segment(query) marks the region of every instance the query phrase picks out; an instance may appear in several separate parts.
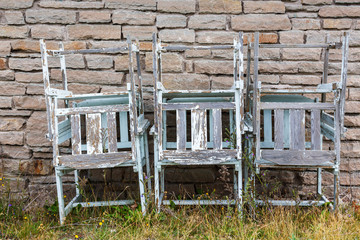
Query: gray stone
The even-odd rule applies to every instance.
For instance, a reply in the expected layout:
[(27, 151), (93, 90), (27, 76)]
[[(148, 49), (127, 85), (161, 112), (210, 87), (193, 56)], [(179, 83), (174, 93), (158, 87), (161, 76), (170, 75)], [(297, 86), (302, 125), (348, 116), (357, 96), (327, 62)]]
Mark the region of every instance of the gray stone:
[(191, 13), (195, 12), (196, 6), (196, 1), (194, 0), (184, 0), (180, 1), (176, 0), (158, 0), (157, 3), (157, 10), (161, 12), (166, 12), (185, 13)]
[(0, 9), (19, 9), (30, 8), (33, 4), (34, 0), (18, 0), (14, 1), (4, 0), (0, 0)]
[(42, 69), (41, 60), (40, 58), (10, 58), (9, 61), (9, 65), (10, 69), (20, 70), (23, 71), (27, 71), (40, 70)]
[(226, 61), (220, 60), (222, 61), (206, 60), (197, 60), (195, 61), (194, 62), (195, 72), (197, 73), (216, 74), (232, 74), (233, 72), (233, 62), (231, 61)]
[(11, 132), (0, 132), (0, 144), (9, 145), (23, 145), (24, 141), (24, 133), (22, 132), (17, 132), (13, 131)]
[(122, 29), (124, 38), (127, 38), (127, 36), (130, 36), (135, 39), (142, 40), (147, 40), (147, 41), (152, 39), (152, 34), (157, 32), (157, 28), (154, 26), (123, 26)]
[(155, 22), (156, 14), (151, 12), (130, 11), (122, 10), (117, 10), (119, 11), (115, 11), (112, 15), (112, 22), (116, 24), (141, 25), (153, 25)]
[(48, 10), (50, 9), (44, 10), (36, 10), (30, 9), (32, 10), (28, 10), (25, 12), (26, 18), (26, 22), (29, 23), (51, 23), (68, 24), (72, 24), (76, 22), (76, 13), (75, 11), (63, 10)]
[(6, 25), (0, 27), (0, 37), (5, 38), (27, 38), (28, 36), (28, 27), (26, 26), (6, 26)]
[(83, 11), (79, 12), (79, 22), (84, 23), (107, 23), (111, 22), (111, 13), (107, 11)]
[(96, 25), (81, 24), (77, 25), (73, 25), (67, 26), (68, 33), (69, 35), (69, 39), (73, 40), (80, 39), (101, 39), (106, 40), (121, 39), (121, 26), (107, 25)]
[(194, 15), (189, 18), (188, 27), (194, 29), (225, 29), (226, 27), (226, 16), (216, 15)]
[(156, 10), (157, 1), (155, 0), (104, 0), (106, 9), (107, 8), (123, 9), (142, 10), (152, 10), (152, 11)]
[(23, 12), (17, 11), (6, 11), (5, 14), (5, 18), (8, 24), (13, 25), (20, 25), (25, 24), (24, 17), (22, 13)]
[[(67, 72), (68, 82), (71, 83), (82, 83), (93, 84), (91, 83), (98, 84), (108, 84), (113, 85), (122, 84), (123, 82), (124, 77), (124, 73), (120, 72), (106, 71), (92, 71), (78, 70), (74, 70), (69, 69)], [(62, 76), (61, 73), (60, 69), (52, 69), (51, 72), (51, 78), (60, 81)]]
[(173, 14), (161, 14), (163, 15), (158, 15), (156, 18), (156, 26), (159, 28), (185, 28), (187, 24), (187, 17), (183, 15)]
[(57, 39), (62, 40), (60, 39), (65, 39), (65, 29), (66, 28), (57, 26), (41, 25), (37, 25), (32, 27), (31, 28), (31, 34), (32, 38), (39, 39)]
[(86, 55), (86, 60), (88, 68), (93, 69), (108, 69), (113, 67), (113, 60), (111, 56), (92, 55), (88, 55), (87, 57)]
[(190, 42), (195, 42), (195, 34), (194, 30), (184, 29), (178, 29), (174, 30), (161, 30), (159, 33), (159, 38), (164, 42), (187, 42), (192, 43)]
[(264, 14), (248, 14), (250, 15), (245, 15), (233, 16), (231, 19), (231, 23), (233, 30), (240, 31), (260, 31), (281, 30), (291, 30), (291, 24), (289, 19), (286, 15)]
[(25, 123), (25, 120), (21, 118), (7, 118), (1, 117), (0, 120), (0, 131), (14, 131), (21, 130), (23, 127)]

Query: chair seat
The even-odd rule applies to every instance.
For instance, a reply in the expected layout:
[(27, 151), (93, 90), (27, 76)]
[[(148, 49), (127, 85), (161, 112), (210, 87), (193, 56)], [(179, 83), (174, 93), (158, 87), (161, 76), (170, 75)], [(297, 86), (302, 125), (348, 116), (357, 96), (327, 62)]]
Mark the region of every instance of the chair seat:
[(121, 152), (113, 153), (89, 154), (71, 155), (59, 156), (59, 164), (62, 166), (77, 169), (90, 169), (107, 168), (111, 168), (119, 166), (127, 162), (132, 160), (132, 155), (130, 151), (125, 151)]
[(182, 165), (208, 165), (221, 164), (227, 162), (236, 160), (237, 150), (233, 149), (223, 149), (219, 150), (201, 150), (193, 151), (189, 150), (185, 151), (168, 150), (164, 150), (162, 155), (161, 160), (165, 160), (176, 163)]

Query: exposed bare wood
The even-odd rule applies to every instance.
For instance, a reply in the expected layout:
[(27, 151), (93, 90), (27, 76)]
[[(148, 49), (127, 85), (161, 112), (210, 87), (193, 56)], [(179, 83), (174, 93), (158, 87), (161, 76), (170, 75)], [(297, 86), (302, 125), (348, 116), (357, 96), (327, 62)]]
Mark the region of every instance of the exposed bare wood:
[(182, 109), (176, 111), (177, 115), (176, 117), (177, 119), (177, 149), (180, 151), (184, 151), (186, 148), (186, 110)]
[(261, 102), (260, 104), (260, 108), (263, 109), (284, 109), (282, 110), (291, 109), (296, 109), (301, 110), (299, 109), (306, 110), (316, 109), (325, 110), (334, 110), (335, 108), (334, 104), (330, 103), (299, 103), (293, 104), (295, 103), (281, 102)]
[(222, 122), (221, 115), (222, 117), (221, 110), (222, 109), (214, 109), (212, 110), (213, 126), (213, 140), (214, 148), (215, 150), (220, 149), (222, 149)]
[(318, 165), (327, 162), (331, 160), (335, 160), (335, 152), (333, 151), (307, 150), (303, 151), (297, 150), (261, 150), (261, 158), (279, 165), (295, 165), (300, 166), (305, 165), (309, 166), (314, 165)]
[(101, 128), (101, 114), (97, 113), (93, 114), (87, 114), (86, 117), (86, 133), (87, 149), (87, 153), (90, 154), (95, 154), (102, 153), (102, 149)]
[[(117, 140), (116, 121), (116, 113), (114, 112), (108, 112), (107, 115), (107, 126), (108, 148), (108, 152), (112, 153), (117, 152)], [(104, 139), (103, 140), (104, 142)]]
[(206, 110), (195, 109), (191, 109), (191, 120), (192, 146), (192, 150), (202, 150), (207, 148), (207, 117)]
[(68, 115), (79, 114), (84, 114), (99, 113), (103, 113), (116, 111), (117, 112), (128, 111), (129, 109), (129, 105), (125, 104), (127, 105), (104, 106), (85, 107), (79, 108), (60, 108), (56, 110), (56, 116)]
[(78, 114), (74, 115), (72, 115), (70, 119), (71, 119), (71, 136), (72, 142), (71, 140), (72, 146), (72, 154), (81, 154), (81, 130), (80, 115)]
[(274, 148), (278, 150), (283, 149), (284, 147), (284, 110), (276, 110), (274, 111), (275, 125), (275, 129), (274, 137), (275, 143)]
[(321, 150), (321, 138), (320, 119), (320, 110), (313, 110), (311, 113), (311, 136), (312, 150)]
[(217, 108), (220, 109), (235, 109), (235, 104), (232, 102), (199, 102), (195, 103), (163, 103), (162, 106), (163, 110), (169, 110), (188, 109), (203, 109), (201, 110)]

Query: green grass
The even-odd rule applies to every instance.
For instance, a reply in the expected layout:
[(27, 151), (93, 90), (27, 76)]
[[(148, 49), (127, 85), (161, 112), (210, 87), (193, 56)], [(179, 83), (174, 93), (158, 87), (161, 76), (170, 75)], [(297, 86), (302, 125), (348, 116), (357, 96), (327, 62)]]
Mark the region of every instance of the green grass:
[(142, 215), (139, 209), (131, 210), (128, 206), (122, 207), (82, 208), (74, 209), (67, 218), (64, 226), (58, 225), (58, 214), (54, 212), (55, 208), (40, 209), (31, 213), (23, 211), (19, 207), (2, 205), (0, 211), (0, 239), (76, 239), (76, 236), (80, 239), (360, 239), (360, 213), (351, 206), (344, 207), (336, 212), (330, 211), (326, 208), (317, 207), (303, 208), (292, 207), (288, 208), (279, 207), (267, 208), (257, 208), (255, 216), (251, 217), (245, 214), (242, 219), (234, 208), (208, 206), (180, 207), (175, 209), (167, 208), (160, 213), (153, 211), (145, 216)]

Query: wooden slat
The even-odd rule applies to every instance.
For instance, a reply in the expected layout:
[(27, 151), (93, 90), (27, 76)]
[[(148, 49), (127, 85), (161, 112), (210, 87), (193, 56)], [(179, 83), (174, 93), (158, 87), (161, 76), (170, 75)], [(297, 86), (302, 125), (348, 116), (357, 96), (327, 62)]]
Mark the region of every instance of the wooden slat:
[(71, 134), (72, 142), (72, 154), (81, 154), (81, 130), (80, 115), (78, 114), (74, 115), (71, 115)]
[(97, 113), (95, 114), (87, 114), (86, 117), (86, 131), (87, 149), (87, 153), (90, 154), (95, 154), (102, 153), (102, 149), (101, 128), (101, 114)]
[(272, 110), (264, 110), (264, 141), (267, 142), (272, 142), (272, 115), (271, 117)]
[(120, 127), (120, 141), (123, 142), (127, 142), (129, 141), (128, 130), (129, 132), (128, 123), (128, 112), (121, 112), (119, 113)]
[(321, 138), (320, 119), (320, 110), (313, 110), (311, 113), (311, 142), (312, 144), (311, 149), (314, 150), (321, 150)]
[(265, 160), (270, 161), (278, 165), (299, 165), (297, 166), (306, 165), (316, 165), (331, 161), (335, 159), (335, 152), (333, 151), (308, 150), (304, 151), (292, 150), (261, 150), (261, 158)]
[(309, 110), (313, 109), (328, 110), (333, 110), (335, 109), (335, 105), (331, 103), (295, 103), (275, 102), (261, 102), (260, 104), (260, 108), (263, 109), (300, 109)]
[(192, 151), (179, 152), (172, 150), (164, 150), (162, 158), (166, 160), (180, 164), (190, 165), (191, 164), (196, 165), (200, 165), (219, 164), (228, 161), (236, 159), (237, 155), (237, 149), (223, 149), (221, 150), (199, 150), (194, 152)]
[(221, 109), (214, 109), (212, 110), (213, 126), (213, 143), (214, 149), (222, 149), (222, 130)]
[(275, 130), (274, 136), (275, 146), (274, 144), (275, 149), (283, 149), (284, 147), (284, 110), (275, 110), (274, 113), (275, 123), (275, 127), (274, 132)]
[(114, 112), (109, 112), (108, 114), (107, 112), (107, 116), (108, 142), (108, 150), (110, 153), (117, 152), (117, 137), (116, 118), (116, 113)]
[(132, 160), (131, 152), (127, 151), (126, 152), (122, 152), (114, 153), (108, 153), (89, 155), (85, 154), (79, 155), (67, 155), (59, 157), (59, 163), (64, 166), (76, 169), (87, 169), (106, 168), (110, 168), (118, 166), (128, 161)]
[(177, 150), (182, 151), (184, 151), (186, 148), (186, 110), (178, 110), (176, 111), (177, 125)]
[(194, 109), (192, 108), (201, 109), (212, 109), (216, 108), (223, 109), (235, 109), (235, 104), (232, 102), (198, 102), (196, 103), (163, 103), (162, 106), (163, 110), (169, 110), (188, 109)]
[(64, 115), (83, 114), (102, 113), (110, 112), (117, 111), (115, 112), (125, 111), (129, 111), (129, 105), (127, 104), (124, 105), (108, 106), (83, 107), (79, 108), (63, 108), (57, 109), (56, 114), (58, 116)]
[(285, 146), (289, 146), (290, 144), (290, 125), (289, 114), (289, 110), (284, 110), (284, 142)]
[(331, 127), (333, 128), (334, 126), (334, 117), (327, 113), (323, 112), (321, 112), (321, 122), (325, 123)]
[(202, 150), (207, 148), (207, 125), (206, 110), (192, 109), (191, 112), (191, 125), (192, 131), (191, 129), (192, 135), (192, 150)]
[(297, 110), (291, 109), (290, 112), (290, 149), (293, 150), (304, 150), (305, 148), (305, 111), (303, 110)]

